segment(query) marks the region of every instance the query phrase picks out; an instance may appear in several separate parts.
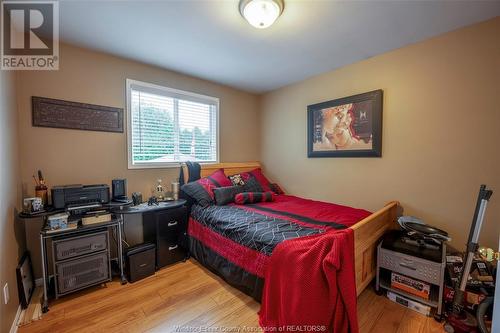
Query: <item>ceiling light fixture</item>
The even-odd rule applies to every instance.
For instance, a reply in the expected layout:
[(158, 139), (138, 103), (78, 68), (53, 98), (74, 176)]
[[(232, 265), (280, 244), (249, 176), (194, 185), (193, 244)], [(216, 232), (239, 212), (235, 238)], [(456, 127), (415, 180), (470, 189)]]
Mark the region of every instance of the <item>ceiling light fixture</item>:
[(284, 0), (240, 0), (239, 7), (240, 12), (243, 17), (253, 26), (257, 28), (262, 29), (266, 28), (272, 25), (281, 14), (284, 8)]

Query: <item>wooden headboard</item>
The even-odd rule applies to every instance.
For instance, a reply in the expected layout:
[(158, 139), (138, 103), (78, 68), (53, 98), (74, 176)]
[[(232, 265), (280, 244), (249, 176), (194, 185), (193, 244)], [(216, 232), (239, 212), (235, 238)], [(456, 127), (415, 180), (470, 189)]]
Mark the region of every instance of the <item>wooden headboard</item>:
[[(209, 175), (218, 169), (223, 168), (227, 176), (240, 173), (250, 171), (261, 166), (260, 162), (255, 161), (253, 162), (241, 162), (229, 163), (207, 164), (201, 165), (201, 178)], [(184, 165), (182, 166), (185, 180), (189, 179), (188, 168)]]

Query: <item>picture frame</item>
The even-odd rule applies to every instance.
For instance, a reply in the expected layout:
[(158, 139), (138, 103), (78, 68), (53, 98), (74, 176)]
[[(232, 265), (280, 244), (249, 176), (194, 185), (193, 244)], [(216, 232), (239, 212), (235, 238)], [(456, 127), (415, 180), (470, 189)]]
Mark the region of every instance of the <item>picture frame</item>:
[(94, 131), (120, 133), (124, 133), (124, 112), (122, 108), (113, 107), (84, 103), (54, 99), (44, 97), (32, 96), (32, 126), (41, 127)]
[(382, 122), (383, 100), (383, 91), (380, 89), (364, 93), (307, 106), (307, 142), (309, 158), (324, 157), (382, 157)]
[(23, 309), (27, 308), (31, 300), (33, 294), (36, 287), (35, 282), (32, 264), (30, 253), (26, 251), (21, 258), (16, 269), (16, 274), (18, 291), (20, 304)]

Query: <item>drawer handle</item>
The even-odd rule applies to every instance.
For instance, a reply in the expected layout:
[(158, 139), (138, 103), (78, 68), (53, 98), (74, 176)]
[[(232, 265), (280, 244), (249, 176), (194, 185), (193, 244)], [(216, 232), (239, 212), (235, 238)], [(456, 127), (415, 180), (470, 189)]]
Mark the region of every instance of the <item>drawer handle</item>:
[(400, 266), (406, 268), (413, 270), (417, 271), (416, 270), (416, 268), (412, 266), (406, 265), (408, 264), (400, 263)]
[(174, 245), (176, 246), (169, 246), (168, 250), (169, 248), (169, 252), (170, 251), (174, 250), (178, 248), (178, 245)]
[(167, 226), (169, 227), (177, 225), (179, 223), (176, 221), (172, 221), (170, 222), (169, 222)]

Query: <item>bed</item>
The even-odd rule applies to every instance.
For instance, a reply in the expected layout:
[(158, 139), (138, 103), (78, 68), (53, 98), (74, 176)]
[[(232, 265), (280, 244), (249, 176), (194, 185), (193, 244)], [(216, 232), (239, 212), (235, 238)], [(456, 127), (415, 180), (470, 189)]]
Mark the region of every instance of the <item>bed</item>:
[[(304, 205), (303, 199), (290, 196), (282, 196), (271, 209), (266, 211), (266, 205), (253, 206), (246, 208), (228, 206), (204, 208), (193, 206), (191, 210), (189, 235), (189, 250), (191, 255), (203, 265), (222, 277), (229, 283), (260, 301), (263, 285), (263, 279), (258, 270), (266, 263), (261, 261), (263, 256), (256, 256), (254, 251), (244, 251), (250, 244), (244, 244), (243, 248), (235, 244), (234, 248), (228, 249), (225, 243), (227, 237), (231, 237), (238, 244), (238, 234), (224, 235), (224, 229), (212, 230), (218, 226), (222, 228), (231, 229), (231, 216), (237, 214), (239, 219), (250, 218), (252, 210), (272, 216), (276, 212), (274, 208), (296, 203)], [(354, 259), (356, 292), (357, 296), (367, 287), (375, 276), (376, 252), (377, 241), (387, 230), (395, 227), (395, 220), (401, 210), (398, 202), (392, 201), (374, 213), (351, 208), (351, 216), (344, 220), (344, 226), (352, 229), (354, 236)], [(201, 170), (201, 177), (207, 176), (222, 167), (227, 175), (231, 175), (249, 171), (261, 166), (259, 162), (245, 162), (243, 163), (226, 163), (202, 165)], [(326, 215), (319, 219), (310, 212), (306, 212), (302, 215), (313, 217), (309, 221), (305, 221), (304, 228), (300, 229), (299, 237), (306, 236), (317, 232), (323, 228), (319, 226), (308, 228), (320, 220), (328, 219)], [(266, 244), (251, 244), (261, 252), (272, 251), (272, 243), (270, 249), (265, 248)], [(224, 247), (225, 253), (233, 252), (231, 260), (220, 254), (216, 247)], [(189, 179), (188, 169), (183, 167), (184, 178)], [(256, 240), (240, 238), (240, 242), (250, 242)], [(300, 224), (297, 220), (298, 216), (292, 214), (291, 218)], [(289, 218), (278, 212), (279, 218)], [(310, 200), (307, 205), (318, 203)], [(221, 221), (225, 221), (226, 226), (221, 226)], [(322, 207), (316, 207), (316, 211)]]

